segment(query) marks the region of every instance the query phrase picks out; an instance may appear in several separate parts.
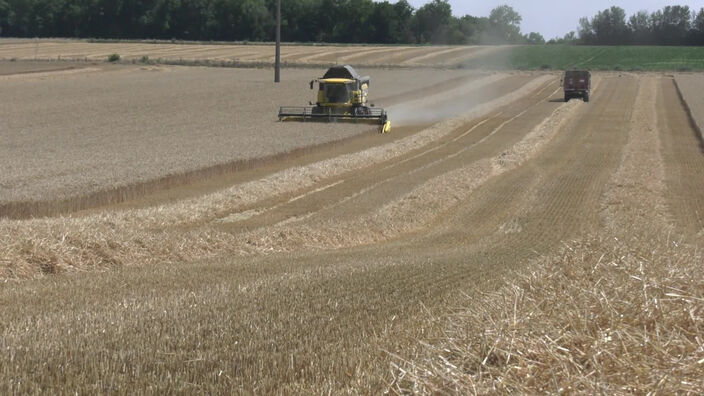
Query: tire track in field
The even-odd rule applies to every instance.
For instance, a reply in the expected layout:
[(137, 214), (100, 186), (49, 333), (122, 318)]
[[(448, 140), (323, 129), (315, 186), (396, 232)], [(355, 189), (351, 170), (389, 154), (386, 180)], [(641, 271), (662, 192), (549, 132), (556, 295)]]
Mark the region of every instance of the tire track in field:
[[(259, 228), (266, 224), (277, 223), (301, 215), (306, 215), (311, 208), (319, 209), (328, 205), (321, 203), (328, 200), (333, 201), (347, 200), (351, 196), (362, 190), (368, 188), (370, 184), (378, 183), (380, 179), (391, 179), (398, 176), (401, 169), (413, 169), (420, 164), (440, 158), (446, 153), (438, 149), (444, 148), (449, 152), (462, 150), (462, 144), (467, 140), (475, 139), (480, 140), (505, 121), (511, 116), (501, 117), (502, 113), (495, 113), (484, 120), (476, 120), (459, 126), (451, 133), (427, 146), (380, 164), (361, 174), (361, 182), (352, 183), (343, 175), (345, 182), (334, 189), (335, 193), (342, 194), (335, 199), (325, 198), (332, 192), (326, 189), (326, 194), (318, 197), (309, 197), (319, 203), (310, 204), (310, 202), (299, 200), (297, 196), (289, 199), (261, 202), (252, 207), (246, 207), (244, 211), (249, 214), (243, 217), (246, 221), (236, 224), (236, 229), (243, 229)], [(496, 86), (514, 87), (517, 82), (509, 80), (495, 83)], [(520, 103), (515, 105), (516, 109), (514, 115), (525, 109), (526, 104)], [(545, 92), (554, 81), (539, 88), (538, 93)], [(242, 215), (229, 213), (230, 219), (243, 219)], [(475, 127), (484, 127), (473, 135), (467, 132), (474, 132)], [(496, 88), (487, 88), (495, 94), (500, 94)], [(271, 207), (280, 213), (272, 214)], [(337, 183), (339, 179), (334, 179), (329, 183)], [(232, 230), (233, 224), (226, 226)]]
[(633, 105), (636, 89), (635, 79), (608, 78), (601, 82), (594, 102), (580, 107), (579, 116), (566, 126), (542, 154), (481, 188), (474, 194), (472, 201), (461, 205), (453, 215), (445, 229), (435, 232), (425, 244), (451, 247), (474, 243), (495, 246), (509, 244), (528, 252), (544, 252), (566, 238), (600, 228), (600, 198), (611, 175), (619, 163), (621, 150), (627, 139), (627, 124), (630, 119), (629, 106)]
[(661, 134), (660, 138), (662, 142), (666, 173), (667, 199), (670, 212), (673, 216), (675, 224), (690, 236), (698, 234), (704, 238), (704, 157), (696, 131), (693, 127), (683, 105), (674, 82), (671, 78), (663, 78), (660, 82), (657, 108), (658, 124)]
[(659, 91), (660, 82), (658, 78), (651, 76), (638, 76), (639, 84), (638, 94), (629, 128), (629, 135), (619, 167), (609, 184), (602, 200), (602, 216), (605, 230), (619, 239), (632, 242), (657, 240), (661, 234), (670, 233), (672, 229), (666, 202), (665, 169), (662, 153), (658, 117), (657, 102), (662, 96)]
[[(619, 115), (617, 110), (601, 122), (591, 122), (586, 131), (581, 127), (583, 122), (606, 108), (632, 103), (635, 93), (631, 86), (606, 82), (603, 93), (596, 96), (605, 103), (601, 106), (581, 106), (580, 113), (539, 156), (492, 181), (472, 195), (472, 199), (457, 206), (456, 210), (437, 223), (435, 231), (416, 235), (380, 246), (365, 248), (364, 251), (384, 256), (384, 252), (406, 252), (404, 256), (437, 257), (439, 262), (431, 271), (423, 270), (413, 271), (408, 268), (384, 268), (385, 276), (363, 274), (367, 282), (374, 282), (373, 288), (410, 292), (414, 290), (433, 289), (440, 294), (453, 292), (452, 288), (483, 275), (468, 270), (472, 267), (500, 266), (490, 269), (499, 273), (508, 268), (519, 266), (523, 260), (556, 247), (562, 239), (599, 227), (599, 196), (606, 186), (605, 182), (615, 169), (627, 135), (622, 131), (629, 115)], [(499, 228), (503, 221), (519, 215), (525, 220), (523, 229), (507, 233)], [(573, 148), (580, 143), (593, 143), (606, 138), (605, 144), (588, 151)], [(381, 285), (373, 279), (394, 279)], [(605, 150), (601, 155), (588, 158), (599, 150)], [(574, 221), (588, 216), (592, 221)], [(542, 239), (542, 243), (537, 243), (536, 239)], [(562, 223), (565, 227), (555, 227)]]
[[(556, 84), (548, 84), (538, 92), (539, 97), (532, 102), (523, 103), (521, 107), (511, 106), (480, 121), (457, 136), (449, 137), (441, 143), (418, 154), (380, 168), (377, 175), (366, 175), (370, 180), (357, 187), (350, 189), (350, 185), (345, 186), (352, 193), (328, 206), (321, 202), (319, 211), (304, 216), (312, 216), (320, 222), (329, 222), (332, 218), (336, 222), (352, 222), (359, 217), (372, 213), (379, 208), (380, 203), (397, 200), (406, 195), (420, 184), (431, 180), (441, 174), (448, 174), (470, 164), (499, 155), (502, 150), (515, 144), (535, 125), (539, 124), (544, 118), (545, 113), (556, 106), (547, 102), (547, 98), (554, 97)], [(445, 199), (439, 196), (438, 200)]]

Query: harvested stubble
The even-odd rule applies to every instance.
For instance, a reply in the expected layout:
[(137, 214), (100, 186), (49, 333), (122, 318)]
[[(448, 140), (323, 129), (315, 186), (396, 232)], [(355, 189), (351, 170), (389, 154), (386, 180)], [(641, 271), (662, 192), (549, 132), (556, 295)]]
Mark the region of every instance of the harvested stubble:
[[(252, 243), (247, 236), (234, 236), (207, 224), (225, 213), (234, 213), (239, 208), (265, 198), (312, 186), (320, 180), (384, 161), (415, 149), (441, 138), (463, 122), (459, 119), (439, 124), (424, 131), (389, 144), (311, 164), (307, 166), (288, 169), (258, 180), (235, 186), (219, 192), (169, 205), (127, 211), (111, 212), (76, 218), (39, 219), (23, 221), (0, 221), (0, 240), (8, 242), (0, 247), (0, 277), (25, 278), (47, 273), (115, 266), (132, 263), (150, 264), (160, 262), (181, 261), (227, 254), (244, 254), (291, 250), (290, 241), (277, 240), (272, 243)], [(525, 89), (516, 91), (476, 107), (465, 119), (478, 116), (526, 95), (552, 77), (544, 75), (526, 84)], [(354, 234), (345, 241), (333, 240), (326, 247), (354, 244), (359, 235)]]
[(298, 246), (304, 246), (322, 249), (348, 247), (379, 242), (423, 229), (440, 213), (445, 213), (461, 202), (468, 199), (473, 191), (488, 180), (516, 168), (533, 156), (560, 131), (561, 127), (571, 119), (582, 103), (575, 100), (558, 108), (548, 117), (527, 134), (524, 138), (498, 156), (470, 163), (456, 170), (442, 174), (422, 184), (395, 200), (391, 200), (373, 212), (346, 222), (323, 220), (293, 227), (287, 222), (268, 229), (249, 234), (245, 237), (261, 248), (272, 247), (276, 249), (291, 250)]
[[(365, 125), (301, 123), (276, 123), (276, 114), (280, 105), (306, 104), (314, 94), (305, 87), (308, 80), (320, 74), (320, 70), (288, 70), (281, 85), (272, 85), (270, 72), (263, 70), (228, 70), (170, 67), (122, 67), (78, 75), (34, 76), (17, 76), (4, 84), (5, 98), (0, 109), (0, 116), (6, 121), (0, 128), (0, 137), (4, 143), (0, 151), (0, 164), (5, 171), (0, 176), (0, 203), (59, 200), (110, 189), (113, 194), (94, 196), (105, 203), (119, 201), (122, 195), (131, 196), (148, 187), (150, 182), (160, 179), (162, 185), (175, 184), (192, 176), (189, 172), (211, 168), (212, 172), (221, 172), (219, 165), (226, 164), (235, 169), (256, 158), (282, 154), (301, 148), (342, 139), (374, 129)], [(403, 92), (409, 92), (452, 78), (471, 77), (474, 73), (458, 72), (439, 74), (414, 71), (378, 71), (374, 76), (375, 96), (403, 96)], [(90, 206), (90, 202), (76, 202), (75, 209)], [(417, 83), (399, 85), (396, 78)]]
[(276, 99), (295, 101), (300, 91), (292, 84), (277, 90), (267, 81), (269, 76), (263, 71), (239, 70), (234, 71), (168, 68), (124, 68), (118, 71), (59, 77), (41, 80), (31, 78), (10, 81), (4, 85), (7, 95), (0, 112), (4, 121), (0, 134), (3, 140), (2, 167), (8, 171), (2, 174), (0, 198), (4, 202), (62, 198), (110, 187), (120, 186), (236, 160), (249, 159), (286, 151), (299, 147), (342, 138), (365, 130), (350, 124), (325, 129), (318, 125), (293, 125), (285, 129), (275, 122), (278, 105)]
[(698, 275), (704, 268), (703, 258), (699, 247), (682, 244), (674, 238), (673, 225), (668, 222), (664, 182), (665, 174), (655, 114), (657, 81), (646, 77), (642, 82), (632, 118), (628, 142), (623, 152), (621, 163), (602, 199), (602, 212), (606, 232), (566, 244), (560, 253), (538, 259), (529, 268), (496, 293), (489, 293), (435, 322), (438, 338), (417, 348), (414, 354), (399, 358), (393, 390), (399, 392), (438, 393), (452, 392), (461, 393), (579, 393), (630, 394), (634, 393), (697, 394), (704, 386), (701, 369), (704, 362), (703, 333), (704, 282)]
[(695, 394), (704, 388), (704, 379), (701, 375), (704, 353), (701, 342), (703, 324), (704, 281), (697, 276), (704, 268), (701, 251), (679, 244), (661, 234), (658, 241), (646, 239), (634, 245), (611, 238), (596, 237), (569, 244), (560, 255), (539, 260), (531, 271), (497, 292), (469, 303), (470, 308), (439, 320), (436, 324), (444, 334), (442, 338), (417, 350), (411, 361), (399, 362), (394, 390), (404, 392), (431, 393), (544, 393), (584, 393), (621, 394), (657, 392), (665, 394), (686, 393)]
[[(0, 349), (7, 364), (0, 365), (4, 393), (55, 392), (314, 393), (381, 393), (389, 369), (386, 350), (397, 353), (420, 348), (414, 367), (426, 380), (437, 367), (441, 378), (410, 385), (412, 370), (400, 371), (392, 389), (464, 393), (521, 390), (525, 393), (569, 391), (621, 393), (651, 390), (659, 385), (666, 391), (695, 389), (702, 385), (694, 370), (701, 359), (701, 330), (702, 284), (695, 279), (701, 268), (701, 255), (689, 247), (676, 246), (662, 234), (635, 233), (629, 219), (642, 210), (657, 209), (664, 189), (655, 182), (640, 190), (642, 178), (663, 178), (658, 169), (658, 140), (653, 138), (654, 130), (639, 130), (639, 117), (645, 125), (653, 125), (652, 83), (639, 88), (630, 76), (627, 82), (611, 77), (596, 93), (595, 102), (543, 103), (539, 111), (518, 120), (534, 126), (555, 107), (579, 109), (577, 116), (531, 160), (532, 147), (551, 134), (532, 133), (518, 145), (502, 138), (495, 164), (500, 169), (527, 162), (486, 183), (430, 233), (449, 232), (441, 240), (425, 233), (402, 241), (349, 250), (221, 260), (134, 268), (124, 271), (53, 277), (36, 282), (8, 282), (0, 291), (3, 315)], [(221, 249), (233, 248), (229, 241), (208, 240), (208, 235), (183, 229), (183, 239), (162, 246), (160, 236), (175, 223), (217, 217), (210, 203), (192, 201), (193, 207), (172, 206), (139, 212), (152, 215), (151, 222), (140, 222), (134, 212), (100, 217), (23, 222), (24, 226), (50, 227), (51, 238), (82, 248), (66, 230), (97, 231), (86, 243), (86, 251), (99, 253), (105, 229), (120, 234), (131, 227), (149, 237), (134, 237), (127, 248), (139, 253), (145, 243), (158, 255), (171, 248), (183, 255), (210, 243)], [(221, 197), (225, 211), (246, 200), (293, 188), (280, 182), (308, 184), (366, 162), (394, 156), (400, 148), (394, 145), (358, 156), (339, 158), (240, 190), (231, 190)], [(450, 318), (455, 326), (439, 320), (431, 333), (422, 306), (438, 311), (461, 299), (461, 292), (493, 291), (501, 276), (523, 268), (527, 276), (511, 283), (525, 288), (522, 294), (511, 287), (467, 303), (472, 308)], [(525, 267), (525, 260), (553, 249), (566, 234), (554, 224), (572, 223), (569, 238), (585, 229), (599, 229), (603, 224), (578, 225), (585, 218), (601, 217), (606, 224), (638, 238), (593, 237)], [(519, 196), (525, 186), (514, 182), (540, 168), (535, 183), (567, 176), (571, 182), (546, 195)], [(519, 195), (516, 205), (492, 220), (466, 216), (478, 203), (490, 210), (505, 206), (497, 197)], [(540, 208), (505, 227), (535, 201), (569, 202), (564, 210)], [(426, 139), (443, 138), (448, 129), (431, 129), (403, 141), (407, 149)], [(424, 350), (414, 340), (443, 332), (451, 337), (445, 351), (441, 340)], [(469, 168), (453, 185), (441, 195), (461, 194), (474, 175)], [(485, 381), (474, 388), (459, 388), (472, 370), (480, 369)], [(495, 244), (464, 242), (467, 230), (494, 238)], [(484, 347), (465, 349), (462, 341), (478, 336)], [(418, 201), (424, 211), (434, 196), (429, 188)], [(586, 203), (579, 202), (588, 189), (609, 193), (600, 203), (601, 193), (592, 195)], [(548, 162), (561, 169), (568, 162), (587, 164), (556, 172), (544, 164)], [(532, 370), (530, 379), (514, 373), (523, 367)], [(570, 128), (586, 119), (599, 119), (583, 128)], [(644, 223), (638, 227), (659, 231), (659, 224)], [(506, 127), (505, 135), (529, 132)], [(533, 362), (540, 359), (556, 366), (551, 369)], [(522, 112), (522, 106), (511, 107), (510, 114)], [(549, 221), (532, 229), (528, 228), (543, 219)], [(591, 181), (588, 173), (604, 175)], [(602, 109), (621, 104), (611, 113)]]

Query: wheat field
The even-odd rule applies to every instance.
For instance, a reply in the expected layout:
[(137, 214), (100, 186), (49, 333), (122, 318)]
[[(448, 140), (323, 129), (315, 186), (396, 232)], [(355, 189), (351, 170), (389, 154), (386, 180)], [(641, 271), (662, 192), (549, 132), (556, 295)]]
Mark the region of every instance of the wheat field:
[[(395, 127), (388, 136), (358, 125), (276, 123), (276, 107), (313, 99), (306, 83), (319, 74), (317, 69), (285, 69), (284, 83), (275, 87), (270, 70), (42, 61), (23, 63), (33, 42), (17, 42), (15, 61), (0, 62), (0, 80), (9, 95), (0, 107), (1, 195), (6, 204), (0, 230), (0, 394), (152, 393), (333, 394), (639, 393), (696, 394), (701, 388), (704, 286), (700, 278), (704, 237), (704, 157), (695, 120), (701, 112), (695, 88), (703, 79), (700, 74), (593, 73), (592, 101), (563, 101), (559, 73), (491, 72), (399, 68), (359, 70), (372, 75), (371, 100), (388, 109)], [(451, 47), (381, 49), (376, 55), (419, 64), (439, 56), (465, 56)], [(353, 57), (355, 48), (340, 47), (295, 53), (303, 62), (320, 62), (333, 55)], [(133, 192), (115, 190), (101, 202), (93, 193), (132, 184)], [(164, 55), (183, 48), (163, 44)], [(110, 44), (89, 51), (112, 53)]]

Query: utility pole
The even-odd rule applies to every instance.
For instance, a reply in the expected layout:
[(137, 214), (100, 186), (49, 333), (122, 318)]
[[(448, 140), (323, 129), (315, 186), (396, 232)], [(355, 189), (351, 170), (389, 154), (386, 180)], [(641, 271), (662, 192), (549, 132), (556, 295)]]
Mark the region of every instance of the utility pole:
[(280, 58), (281, 24), (281, 0), (277, 0), (276, 23), (276, 35), (275, 70), (275, 83), (280, 83)]

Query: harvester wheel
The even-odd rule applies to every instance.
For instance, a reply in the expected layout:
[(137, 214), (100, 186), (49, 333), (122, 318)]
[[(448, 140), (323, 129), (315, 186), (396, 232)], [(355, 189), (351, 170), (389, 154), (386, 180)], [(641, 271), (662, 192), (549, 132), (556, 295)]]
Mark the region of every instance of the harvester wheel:
[(589, 102), (589, 93), (585, 93), (583, 97), (583, 101), (585, 102)]

